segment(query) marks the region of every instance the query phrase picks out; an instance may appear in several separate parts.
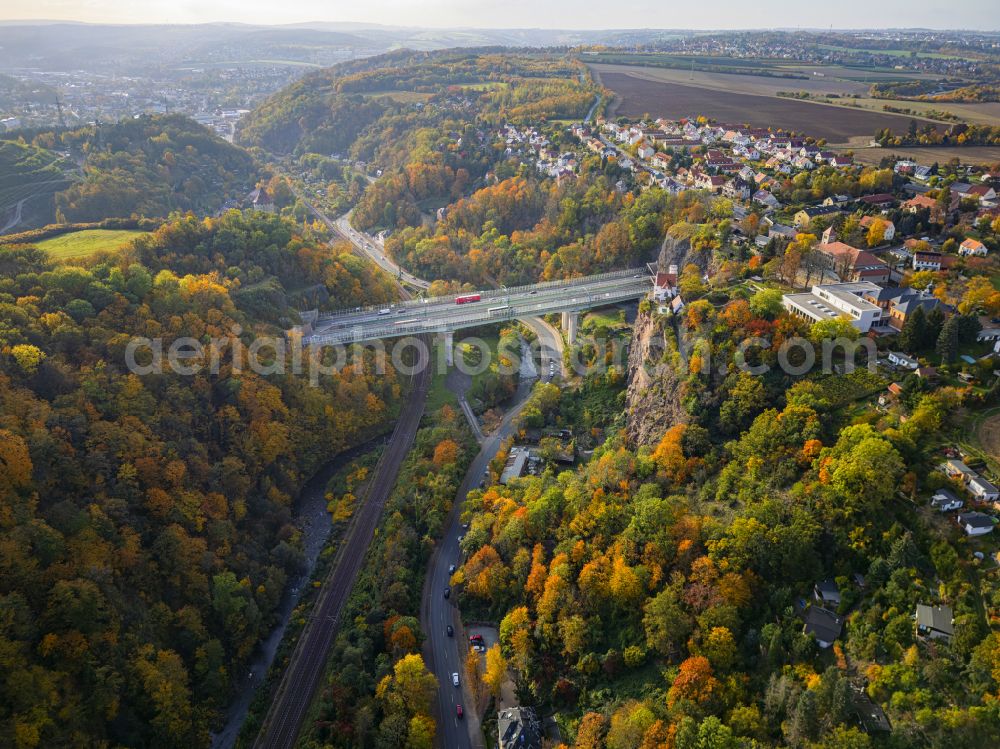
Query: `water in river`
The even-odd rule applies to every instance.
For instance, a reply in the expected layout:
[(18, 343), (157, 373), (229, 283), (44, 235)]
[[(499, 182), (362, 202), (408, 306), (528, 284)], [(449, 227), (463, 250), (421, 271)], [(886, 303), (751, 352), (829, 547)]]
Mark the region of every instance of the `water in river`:
[(236, 692), (226, 712), (224, 727), (212, 737), (212, 749), (231, 749), (234, 745), (258, 688), (263, 682), (280, 645), (292, 613), (310, 579), (320, 553), (330, 538), (331, 526), (325, 495), (326, 484), (341, 468), (384, 442), (384, 438), (380, 437), (341, 454), (324, 466), (305, 484), (298, 497), (295, 508), (295, 523), (302, 531), (306, 571), (301, 576), (289, 579), (278, 610), (279, 622), (259, 645), (242, 679), (236, 686)]

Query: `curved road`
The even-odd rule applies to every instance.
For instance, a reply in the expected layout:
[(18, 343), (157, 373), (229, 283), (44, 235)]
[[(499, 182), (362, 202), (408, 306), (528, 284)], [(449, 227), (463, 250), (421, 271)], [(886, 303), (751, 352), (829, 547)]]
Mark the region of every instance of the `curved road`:
[[(292, 749), (323, 672), (343, 608), (351, 592), (400, 467), (409, 450), (423, 414), (433, 367), (427, 366), (418, 375), (389, 442), (375, 469), (363, 503), (353, 518), (308, 621), (295, 648), (254, 745), (255, 749)], [(477, 487), (502, 441), (513, 433), (513, 422), (531, 391), (534, 379), (521, 380), (512, 405), (493, 434), (480, 437), (481, 449), (472, 462), (457, 493), (447, 529), (431, 560), (421, 602), (421, 623), (426, 635), (426, 662), (439, 681), (437, 705), (438, 730), (436, 743), (447, 749), (482, 748), (481, 732), (475, 708), (466, 712), (464, 721), (457, 718), (455, 705), (473, 706), (467, 696), (464, 675), (465, 640), (457, 609), (442, 595), (450, 577), (448, 567), (458, 561), (461, 505), (470, 489)], [(538, 336), (542, 377), (547, 377), (549, 362), (556, 363), (562, 372), (562, 337), (552, 326), (537, 317), (523, 320)], [(430, 284), (401, 270), (395, 276), (423, 289)], [(378, 262), (363, 245), (363, 237), (344, 234), (363, 253)], [(314, 206), (303, 200), (318, 218), (334, 230), (333, 222)], [(461, 677), (461, 687), (453, 687), (450, 674), (457, 672)], [(447, 637), (445, 627), (451, 622), (457, 636)], [(473, 429), (477, 436), (482, 434), (477, 421)]]
[[(522, 408), (534, 382), (523, 379), (514, 398), (515, 404), (505, 415), (499, 428), (485, 439), (479, 452), (473, 460), (458, 490), (445, 533), (438, 543), (426, 577), (422, 596), (421, 625), (425, 635), (425, 661), (438, 680), (436, 715), (438, 726), (436, 745), (445, 749), (483, 749), (480, 724), (466, 680), (464, 666), (468, 645), (454, 598), (444, 599), (443, 592), (450, 579), (449, 566), (460, 562), (459, 539), (463, 532), (460, 520), (462, 506), (469, 491), (478, 487), (489, 463), (498, 452), (501, 442), (513, 433), (513, 420)], [(453, 687), (452, 673), (459, 673), (460, 687)], [(464, 718), (458, 719), (456, 707), (459, 703), (464, 709)], [(446, 627), (450, 624), (454, 628), (454, 637), (447, 636)]]

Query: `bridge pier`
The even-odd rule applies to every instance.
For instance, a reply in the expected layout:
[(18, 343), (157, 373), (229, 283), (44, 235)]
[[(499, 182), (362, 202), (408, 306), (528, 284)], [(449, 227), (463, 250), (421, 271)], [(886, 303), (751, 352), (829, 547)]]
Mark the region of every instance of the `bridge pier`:
[(445, 360), (448, 367), (454, 366), (454, 334), (451, 330), (443, 333), (443, 344), (445, 352)]
[(561, 313), (561, 326), (566, 335), (567, 342), (571, 344), (575, 342), (579, 320), (579, 313), (574, 311), (572, 312), (564, 312)]

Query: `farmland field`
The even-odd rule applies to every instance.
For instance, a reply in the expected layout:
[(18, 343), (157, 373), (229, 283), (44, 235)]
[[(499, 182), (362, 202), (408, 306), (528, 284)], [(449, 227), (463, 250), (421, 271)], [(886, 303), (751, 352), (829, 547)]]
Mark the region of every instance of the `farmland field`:
[(836, 93), (842, 95), (857, 94), (864, 95), (868, 94), (868, 86), (862, 83), (848, 80), (838, 80), (831, 75), (811, 76), (812, 69), (797, 71), (799, 75), (808, 74), (808, 78), (790, 78), (771, 75), (760, 75), (624, 65), (608, 64), (591, 64), (591, 69), (603, 79), (606, 75), (614, 73), (624, 74), (645, 80), (678, 84), (738, 93), (773, 96), (779, 91), (807, 91), (814, 94)]
[(810, 66), (797, 64), (788, 65), (785, 72), (795, 72), (808, 75), (808, 78), (785, 78), (774, 75), (758, 75), (611, 64), (590, 64), (591, 68), (597, 78), (613, 73), (625, 74), (645, 80), (669, 83), (728, 92), (764, 96), (775, 96), (779, 91), (796, 92), (804, 91), (819, 97), (829, 94), (850, 98), (851, 104), (881, 114), (885, 105), (909, 109), (919, 114), (931, 110), (946, 111), (969, 123), (995, 125), (1000, 124), (1000, 102), (960, 103), (871, 98), (868, 94), (870, 82), (891, 78), (905, 78), (934, 77), (915, 74), (879, 74), (867, 69), (846, 68), (842, 66)]
[(142, 231), (123, 230), (93, 229), (67, 233), (38, 242), (36, 246), (58, 259), (68, 259), (88, 256), (100, 251), (115, 251), (120, 249), (137, 237), (147, 233)]
[(1000, 146), (974, 146), (960, 147), (949, 147), (891, 148), (879, 148), (857, 147), (853, 149), (855, 159), (859, 162), (869, 164), (879, 164), (882, 158), (892, 155), (910, 159), (920, 164), (929, 166), (935, 162), (942, 164), (953, 158), (959, 158), (963, 164), (991, 164), (1000, 163)]
[(631, 117), (640, 117), (646, 113), (671, 119), (702, 115), (724, 122), (747, 123), (759, 127), (774, 126), (794, 130), (835, 143), (843, 143), (856, 136), (873, 136), (877, 130), (888, 127), (901, 131), (907, 127), (911, 117), (764, 95), (740, 93), (638, 77), (632, 73), (600, 72), (602, 83), (618, 95), (615, 114)]

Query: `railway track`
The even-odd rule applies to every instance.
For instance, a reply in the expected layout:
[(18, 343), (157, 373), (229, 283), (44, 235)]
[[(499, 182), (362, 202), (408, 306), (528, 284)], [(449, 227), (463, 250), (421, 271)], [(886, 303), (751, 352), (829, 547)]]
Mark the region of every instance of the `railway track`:
[[(360, 509), (356, 512), (318, 596), (311, 615), (295, 648), (254, 745), (254, 749), (291, 749), (294, 745), (324, 670), (329, 650), (339, 625), (342, 612), (363, 564), (369, 546), (390, 493), (395, 484), (400, 467), (409, 450), (423, 414), (432, 368), (426, 365), (416, 376), (411, 393), (385, 449), (377, 464)], [(430, 345), (429, 336), (424, 336), (424, 344)]]

